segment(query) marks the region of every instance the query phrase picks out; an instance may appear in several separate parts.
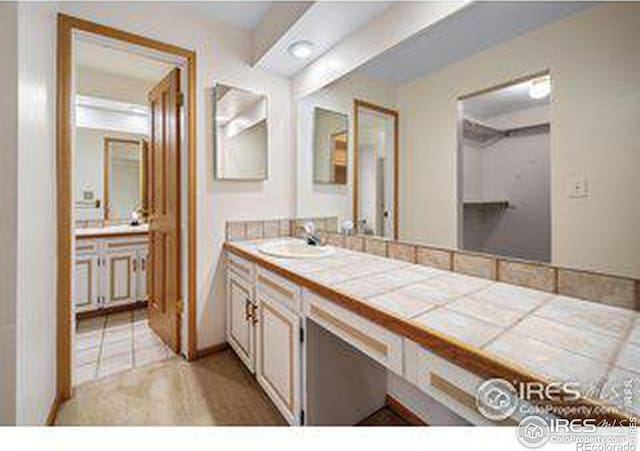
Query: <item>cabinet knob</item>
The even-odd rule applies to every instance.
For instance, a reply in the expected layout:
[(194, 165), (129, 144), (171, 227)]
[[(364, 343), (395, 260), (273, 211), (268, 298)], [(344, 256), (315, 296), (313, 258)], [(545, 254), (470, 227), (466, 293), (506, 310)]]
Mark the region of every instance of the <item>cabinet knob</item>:
[(252, 303), (251, 305), (252, 311), (251, 315), (252, 319), (252, 322), (254, 325), (258, 323), (258, 318), (257, 311), (258, 307), (256, 303)]

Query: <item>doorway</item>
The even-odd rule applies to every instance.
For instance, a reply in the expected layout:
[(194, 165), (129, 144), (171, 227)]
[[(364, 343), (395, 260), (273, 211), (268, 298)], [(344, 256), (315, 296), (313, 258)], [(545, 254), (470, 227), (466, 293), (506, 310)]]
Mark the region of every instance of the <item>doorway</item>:
[(544, 262), (551, 262), (551, 231), (550, 184), (551, 78), (548, 73), (542, 73), (505, 84), (459, 99), (459, 219), (459, 236), (462, 249)]
[(358, 233), (396, 239), (398, 238), (398, 179), (399, 115), (397, 111), (360, 100), (354, 100), (354, 171), (353, 194), (353, 221)]
[[(195, 52), (65, 15), (58, 15), (58, 178), (58, 310), (57, 392), (60, 403), (71, 396), (73, 384), (79, 379), (73, 368), (83, 358), (95, 361), (95, 367), (85, 373), (97, 377), (153, 360), (159, 356), (182, 354), (191, 359), (196, 357), (195, 322)], [(101, 342), (90, 353), (78, 354), (75, 332), (76, 319), (82, 325), (77, 330), (93, 330)], [(110, 354), (119, 355), (119, 362), (106, 363)], [(151, 352), (142, 351), (151, 341), (154, 345)], [(90, 164), (97, 154), (102, 165)], [(182, 322), (186, 341), (180, 341)], [(139, 338), (136, 350), (136, 328)]]

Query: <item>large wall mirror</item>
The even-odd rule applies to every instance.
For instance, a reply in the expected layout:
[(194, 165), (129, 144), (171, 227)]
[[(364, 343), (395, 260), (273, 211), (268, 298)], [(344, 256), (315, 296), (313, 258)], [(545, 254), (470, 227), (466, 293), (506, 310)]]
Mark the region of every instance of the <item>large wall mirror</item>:
[(104, 220), (127, 219), (131, 218), (133, 212), (140, 211), (144, 208), (146, 181), (146, 164), (145, 141), (115, 138), (105, 138), (104, 143), (105, 154), (104, 167), (104, 216)]
[(348, 130), (348, 117), (344, 114), (315, 106), (313, 121), (313, 183), (336, 184), (343, 185), (347, 183), (348, 160), (348, 145), (349, 141)]
[[(507, 8), (498, 3), (477, 2), (455, 14), (471, 28), (479, 25), (473, 18), (483, 18), (487, 36), (477, 39), (449, 30), (467, 43), (419, 33), (298, 100), (297, 217), (337, 216), (341, 224), (355, 219), (357, 232), (450, 249), (461, 249), (640, 279), (640, 242), (636, 238), (640, 225), (640, 185), (638, 181), (640, 129), (637, 125), (640, 116), (639, 59), (630, 57), (640, 36), (636, 23), (640, 8), (620, 3), (591, 4), (530, 2), (527, 10), (538, 17), (516, 35), (504, 19), (522, 14), (520, 7)], [(339, 149), (340, 126), (319, 125), (331, 119), (351, 126), (347, 178), (340, 187), (309, 183), (311, 172), (315, 182), (335, 182), (334, 149)], [(398, 113), (400, 120), (397, 129), (378, 112), (353, 108), (356, 100)], [(398, 145), (396, 193), (391, 190), (394, 170), (388, 144), (393, 134)], [(314, 127), (310, 127), (310, 110), (315, 109)], [(397, 227), (387, 219), (397, 213)], [(457, 52), (457, 46), (468, 45), (466, 52)], [(624, 37), (615, 40), (608, 37), (624, 32)], [(595, 22), (602, 32), (592, 33)], [(347, 112), (347, 118), (331, 111)], [(491, 10), (502, 12), (489, 18)]]
[(264, 180), (268, 178), (268, 112), (266, 96), (258, 94), (245, 90), (221, 84), (217, 84), (214, 89), (214, 116), (215, 120), (214, 135), (215, 175), (218, 180)]

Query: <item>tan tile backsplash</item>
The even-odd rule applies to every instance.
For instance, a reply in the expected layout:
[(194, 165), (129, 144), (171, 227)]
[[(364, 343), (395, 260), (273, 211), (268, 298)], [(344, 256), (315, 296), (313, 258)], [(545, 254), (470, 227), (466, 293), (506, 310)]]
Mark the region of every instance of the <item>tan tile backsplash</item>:
[(370, 254), (385, 257), (387, 256), (387, 241), (382, 239), (370, 237), (366, 237), (364, 240), (364, 251)]
[(335, 233), (328, 233), (327, 239), (327, 243), (334, 246), (338, 247), (342, 247), (341, 248), (345, 246), (345, 239), (344, 241), (345, 236), (343, 234)]
[(422, 265), (444, 270), (451, 270), (452, 266), (453, 252), (448, 250), (434, 248), (422, 246), (417, 246), (416, 257), (416, 263)]
[(393, 242), (389, 242), (387, 246), (388, 252), (388, 257), (393, 259), (400, 260), (412, 263), (416, 263), (416, 246), (409, 244), (405, 243)]
[(226, 234), (227, 240), (232, 241), (246, 240), (246, 222), (227, 222), (227, 229)]
[(282, 219), (278, 221), (279, 223), (279, 236), (283, 237), (287, 236), (291, 236), (292, 232), (292, 228), (291, 221), (290, 219)]
[(360, 236), (344, 236), (344, 248), (355, 251), (360, 251), (360, 252), (364, 251), (364, 238)]
[(558, 271), (558, 294), (587, 299), (625, 308), (636, 309), (636, 280), (580, 271), (560, 268)]
[(280, 232), (279, 221), (275, 220), (269, 221), (264, 221), (263, 226), (263, 238), (276, 238), (280, 236)]
[(321, 236), (330, 245), (441, 269), (448, 270), (518, 286), (569, 296), (635, 310), (640, 310), (640, 280), (558, 267), (542, 263), (511, 259), (501, 257), (399, 242), (369, 236), (355, 235), (347, 236), (338, 232), (338, 217), (320, 217), (254, 221), (229, 221), (226, 225), (226, 238), (230, 241), (249, 240), (297, 235), (305, 222), (312, 220)]
[(467, 253), (458, 251), (455, 251), (453, 257), (453, 271), (464, 274), (483, 278), (492, 280), (496, 280), (496, 259), (492, 257)]
[(500, 259), (498, 262), (498, 280), (505, 283), (539, 290), (553, 293), (557, 291), (556, 282), (556, 269), (550, 266), (532, 262), (524, 262)]
[(263, 221), (251, 221), (246, 223), (246, 239), (250, 240), (263, 239)]

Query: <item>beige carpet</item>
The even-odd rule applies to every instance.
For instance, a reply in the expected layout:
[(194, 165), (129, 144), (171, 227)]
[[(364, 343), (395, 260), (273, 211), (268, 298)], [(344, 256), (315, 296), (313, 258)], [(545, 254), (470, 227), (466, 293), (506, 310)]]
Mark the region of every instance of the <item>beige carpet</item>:
[[(76, 387), (75, 396), (61, 407), (56, 420), (56, 425), (134, 426), (139, 425), (226, 425), (263, 426), (286, 425), (285, 421), (251, 375), (232, 351), (226, 351), (190, 363), (178, 357), (85, 383)], [(387, 408), (383, 408), (361, 422), (362, 426), (407, 425), (404, 421)]]
[(74, 397), (63, 405), (56, 420), (56, 425), (271, 425), (285, 425), (284, 420), (260, 388), (255, 380), (230, 350), (191, 363), (177, 357), (155, 364), (130, 370), (107, 378), (86, 383), (77, 387)]

